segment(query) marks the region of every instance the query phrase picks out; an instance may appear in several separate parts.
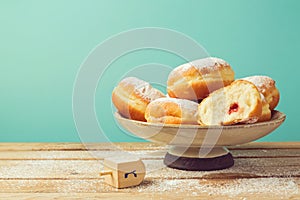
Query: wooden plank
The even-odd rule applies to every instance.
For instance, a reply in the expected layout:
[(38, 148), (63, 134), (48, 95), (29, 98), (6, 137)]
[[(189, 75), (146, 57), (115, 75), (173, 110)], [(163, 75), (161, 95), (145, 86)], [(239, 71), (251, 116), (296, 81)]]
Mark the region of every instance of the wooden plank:
[[(134, 156), (139, 157), (143, 159), (163, 159), (163, 158), (167, 150), (151, 150), (129, 151), (109, 151), (99, 150), (97, 151), (0, 151), (0, 160), (97, 160), (97, 159), (101, 160), (106, 157), (113, 156), (120, 156), (125, 154), (123, 153), (128, 153)], [(236, 149), (231, 150), (232, 155), (236, 158), (269, 158), (292, 157), (300, 157), (300, 149), (248, 149), (244, 150)]]
[[(201, 194), (193, 196), (183, 193), (166, 193), (168, 194), (160, 193), (126, 193), (121, 192), (117, 193), (74, 193), (70, 194), (54, 193), (44, 193), (40, 194), (32, 193), (20, 193), (14, 194), (10, 193), (0, 194), (0, 198), (6, 199), (29, 200), (27, 199), (34, 200), (39, 199), (50, 200), (54, 199), (71, 200), (76, 199), (74, 200), (81, 199), (102, 199), (107, 200), (105, 199), (111, 200), (111, 199), (115, 200), (134, 199), (140, 200), (151, 199), (176, 199), (174, 200), (187, 199), (202, 199), (207, 200), (208, 198), (214, 200), (221, 200), (226, 199), (230, 200), (235, 199), (252, 199), (267, 200), (282, 199), (286, 199), (285, 197), (280, 198), (281, 195), (277, 196), (270, 194), (243, 194), (234, 196), (216, 195), (213, 194), (208, 196), (207, 194), (201, 195)], [(292, 195), (287, 199), (293, 200), (300, 200), (300, 195)]]
[(145, 150), (147, 151), (142, 150), (140, 151), (52, 151), (0, 151), (0, 160), (102, 160), (106, 157), (115, 156), (119, 156), (123, 155), (128, 154), (146, 159), (150, 158), (153, 159), (159, 158), (162, 159), (166, 152), (165, 150), (157, 150), (153, 151)]
[[(147, 177), (158, 178), (162, 177), (167, 178), (197, 178), (202, 177), (209, 178), (224, 177), (228, 178), (249, 177), (247, 178), (256, 177), (283, 177), (292, 176), (296, 177), (300, 176), (300, 165), (299, 158), (283, 158), (279, 159), (275, 158), (266, 158), (262, 159), (258, 158), (242, 158), (238, 159), (235, 159), (235, 165), (228, 169), (218, 171), (204, 172), (194, 172), (171, 169), (165, 167), (162, 160), (144, 160), (147, 170)], [(0, 160), (0, 179), (31, 179), (40, 178), (61, 179), (78, 178), (76, 179), (89, 178), (99, 178), (99, 172), (103, 169), (102, 160), (23, 160)]]
[(93, 150), (116, 150), (120, 149), (127, 150), (148, 150), (161, 149), (165, 149), (165, 146), (162, 146), (155, 143), (146, 142), (144, 143), (140, 142), (134, 143), (126, 143), (120, 142), (122, 143), (90, 143), (86, 144), (78, 143), (0, 143), (0, 151), (80, 151), (88, 149)]
[[(127, 154), (145, 159), (162, 159), (167, 151), (165, 150), (151, 150), (129, 151), (105, 151), (100, 151), (0, 151), (0, 160), (102, 160), (107, 157), (114, 156), (122, 156)], [(299, 154), (300, 156), (300, 149)]]
[(248, 143), (240, 145), (233, 146), (227, 147), (230, 149), (266, 149), (299, 149), (300, 147), (300, 142), (250, 142), (252, 143)]
[[(78, 151), (85, 150), (86, 146), (92, 150), (107, 150), (119, 148), (127, 150), (146, 150), (165, 149), (165, 146), (154, 143), (148, 142), (143, 143), (90, 143), (84, 145), (80, 143), (0, 143), (0, 151), (17, 151), (15, 150), (22, 151), (53, 151), (57, 150), (61, 151), (62, 150), (67, 151), (69, 150), (74, 151)], [(300, 149), (300, 142), (253, 142), (251, 143), (229, 147), (229, 149), (254, 149), (252, 148), (261, 149)]]
[(155, 167), (151, 166), (152, 165), (156, 166), (161, 165), (157, 160), (157, 164), (154, 164), (154, 162), (149, 163), (149, 168), (154, 170), (147, 174), (147, 177), (156, 178), (161, 177), (171, 179), (199, 178), (214, 179), (221, 179), (228, 178), (226, 179), (247, 178), (270, 177), (300, 177), (300, 168), (298, 160), (295, 160), (290, 163), (291, 159), (279, 161), (279, 163), (277, 159), (268, 158), (264, 159), (236, 159), (233, 167), (227, 169), (215, 171), (187, 171), (172, 169), (165, 167), (155, 171)]
[(230, 150), (230, 151), (235, 158), (271, 158), (290, 157), (300, 157), (300, 149), (260, 149), (256, 149), (252, 148), (254, 149), (234, 149)]
[(72, 198), (74, 193), (79, 195), (84, 194), (99, 195), (100, 198), (104, 193), (108, 197), (113, 197), (120, 194), (124, 197), (142, 195), (139, 197), (162, 197), (154, 194), (163, 195), (167, 197), (186, 197), (211, 197), (215, 198), (220, 197), (229, 197), (233, 198), (242, 197), (258, 197), (289, 198), (299, 197), (300, 185), (300, 178), (267, 178), (245, 179), (228, 180), (228, 179), (211, 180), (203, 179), (189, 179), (175, 180), (157, 179), (155, 180), (146, 178), (142, 184), (136, 187), (121, 189), (116, 189), (104, 184), (103, 180), (21, 180), (0, 180), (0, 187), (1, 189), (0, 198), (12, 192), (11, 197), (20, 197), (15, 195), (18, 193), (22, 194), (27, 193), (40, 193), (35, 197), (48, 197), (47, 195), (43, 196), (43, 194), (55, 193), (66, 194), (72, 194)]

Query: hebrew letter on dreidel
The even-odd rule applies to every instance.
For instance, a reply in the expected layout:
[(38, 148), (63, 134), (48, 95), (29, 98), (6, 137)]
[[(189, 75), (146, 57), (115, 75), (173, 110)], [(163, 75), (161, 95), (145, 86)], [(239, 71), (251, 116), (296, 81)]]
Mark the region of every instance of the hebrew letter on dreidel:
[(137, 178), (137, 176), (136, 172), (135, 174), (136, 170), (132, 170), (134, 171), (126, 173), (125, 172), (124, 177), (127, 178), (129, 174), (133, 174), (135, 178), (136, 176)]

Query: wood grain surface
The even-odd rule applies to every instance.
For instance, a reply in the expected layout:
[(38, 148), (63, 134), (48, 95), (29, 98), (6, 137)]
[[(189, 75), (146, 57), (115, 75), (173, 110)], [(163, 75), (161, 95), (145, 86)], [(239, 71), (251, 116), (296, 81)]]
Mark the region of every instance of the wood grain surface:
[[(152, 199), (235, 199), (300, 199), (300, 142), (289, 142), (287, 143), (252, 143), (229, 148), (235, 159), (235, 165), (231, 168), (223, 170), (206, 172), (196, 172), (177, 170), (164, 167), (163, 160), (167, 147), (151, 143), (116, 143), (112, 144), (98, 143), (84, 145), (77, 143), (0, 143), (0, 199), (122, 199), (126, 198), (143, 199), (147, 198)], [(145, 163), (147, 171), (146, 177), (143, 183), (136, 187), (121, 189), (115, 189), (105, 184), (99, 174), (103, 167), (103, 158), (111, 156), (122, 156), (124, 152), (141, 158)]]

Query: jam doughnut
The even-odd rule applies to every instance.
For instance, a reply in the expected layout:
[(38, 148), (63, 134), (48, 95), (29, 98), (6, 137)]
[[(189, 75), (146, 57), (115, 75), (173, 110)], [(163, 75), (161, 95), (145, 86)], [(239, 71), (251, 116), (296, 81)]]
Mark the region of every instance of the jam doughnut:
[(262, 102), (260, 94), (258, 90), (255, 85), (250, 82), (243, 80), (237, 80), (230, 85), (226, 87), (220, 89), (212, 93), (206, 98), (201, 102), (198, 108), (198, 122), (203, 125), (230, 125), (238, 123), (254, 123), (258, 121), (262, 114)]

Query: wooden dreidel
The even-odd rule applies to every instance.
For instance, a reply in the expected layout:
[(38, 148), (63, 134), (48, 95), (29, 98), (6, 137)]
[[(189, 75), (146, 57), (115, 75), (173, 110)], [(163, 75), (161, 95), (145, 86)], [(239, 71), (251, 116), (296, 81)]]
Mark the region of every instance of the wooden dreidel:
[(126, 156), (125, 157), (121, 156), (122, 157), (115, 157), (105, 158), (104, 161), (104, 171), (100, 172), (100, 176), (104, 176), (104, 179), (105, 183), (117, 188), (122, 188), (134, 186), (139, 185), (143, 180), (145, 176), (145, 166), (143, 162), (138, 158), (134, 158)]

